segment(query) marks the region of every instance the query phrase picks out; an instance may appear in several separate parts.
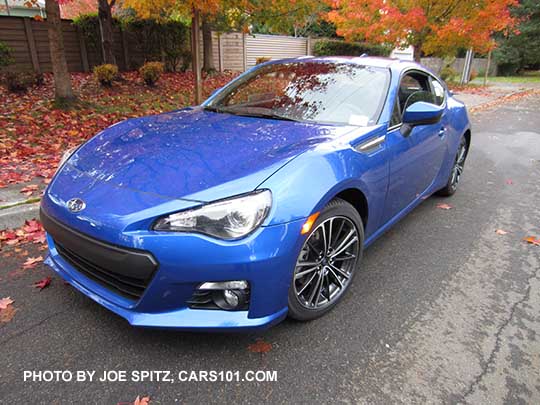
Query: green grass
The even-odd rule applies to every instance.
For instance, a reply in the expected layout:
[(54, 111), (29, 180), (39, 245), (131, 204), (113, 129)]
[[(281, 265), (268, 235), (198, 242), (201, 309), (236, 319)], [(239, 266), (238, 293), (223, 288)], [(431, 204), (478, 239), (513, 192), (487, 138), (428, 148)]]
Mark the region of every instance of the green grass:
[[(526, 75), (528, 76), (492, 76), (488, 77), (488, 83), (540, 83), (540, 76)], [(484, 77), (476, 77), (471, 83), (483, 83)]]

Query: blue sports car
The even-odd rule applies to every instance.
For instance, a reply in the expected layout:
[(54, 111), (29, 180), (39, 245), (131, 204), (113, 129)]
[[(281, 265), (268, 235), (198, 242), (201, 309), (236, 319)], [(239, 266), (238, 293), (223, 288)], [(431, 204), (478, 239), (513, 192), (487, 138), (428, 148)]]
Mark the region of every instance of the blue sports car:
[(215, 93), (200, 106), (120, 122), (104, 130), (76, 150), (67, 152), (41, 203), (41, 217), (48, 236), (49, 254), (46, 263), (78, 290), (137, 326), (202, 330), (256, 329), (270, 326), (289, 316), (298, 320), (310, 320), (325, 314), (341, 300), (360, 268), (363, 250), (433, 192), (448, 196), (456, 192), (471, 140), (470, 124), (465, 106), (455, 99), (438, 77), (418, 64), (383, 58), (303, 58), (266, 62), (246, 72)]

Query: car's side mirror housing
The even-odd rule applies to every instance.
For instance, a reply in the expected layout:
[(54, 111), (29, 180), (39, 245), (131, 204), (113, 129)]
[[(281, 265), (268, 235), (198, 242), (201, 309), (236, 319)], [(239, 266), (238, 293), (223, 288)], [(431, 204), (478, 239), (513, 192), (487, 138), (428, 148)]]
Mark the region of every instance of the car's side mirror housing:
[(434, 124), (440, 121), (444, 108), (428, 102), (419, 101), (410, 105), (405, 111), (403, 117), (403, 123), (407, 124), (411, 126), (426, 125)]
[(435, 124), (440, 121), (444, 108), (428, 102), (418, 101), (407, 107), (403, 115), (402, 123), (403, 121), (402, 132), (403, 136), (408, 136), (414, 126), (425, 125)]

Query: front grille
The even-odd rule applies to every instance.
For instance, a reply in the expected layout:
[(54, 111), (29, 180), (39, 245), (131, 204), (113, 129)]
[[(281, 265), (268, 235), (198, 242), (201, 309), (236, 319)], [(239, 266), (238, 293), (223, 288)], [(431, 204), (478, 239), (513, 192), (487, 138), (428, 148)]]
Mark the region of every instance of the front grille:
[(60, 256), (71, 264), (74, 268), (87, 277), (107, 288), (131, 300), (138, 300), (142, 295), (148, 284), (146, 281), (130, 277), (122, 276), (111, 272), (84, 258), (55, 241), (55, 245)]
[(149, 252), (115, 245), (90, 237), (62, 224), (49, 216), (41, 209), (41, 219), (44, 227), (54, 241), (58, 254), (81, 274), (117, 294), (132, 301), (139, 300), (152, 279), (158, 266), (157, 262)]

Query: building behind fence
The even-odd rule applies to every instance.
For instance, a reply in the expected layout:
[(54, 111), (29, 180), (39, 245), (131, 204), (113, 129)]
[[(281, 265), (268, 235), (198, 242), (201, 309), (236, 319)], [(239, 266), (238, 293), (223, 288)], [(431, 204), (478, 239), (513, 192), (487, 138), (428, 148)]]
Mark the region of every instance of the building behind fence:
[[(213, 34), (213, 57), (215, 66), (219, 70), (243, 71), (255, 65), (257, 58), (264, 57), (275, 59), (303, 56), (312, 54), (312, 47), (316, 40), (311, 38), (256, 34), (234, 33)], [(14, 62), (8, 70), (46, 72), (52, 71), (46, 22), (38, 21), (30, 18), (0, 16), (0, 41), (6, 43), (13, 51)], [(83, 34), (70, 20), (62, 20), (62, 26), (68, 70), (74, 72), (91, 70), (93, 66), (100, 64), (102, 60), (100, 49), (95, 49), (87, 44)], [(116, 26), (114, 30), (114, 51), (116, 60), (120, 70), (128, 70), (136, 68), (145, 62), (143, 53), (138, 49), (136, 37)], [(438, 58), (423, 58), (421, 62), (436, 72), (440, 71), (443, 62)], [(474, 58), (473, 67), (477, 72), (485, 71), (485, 59)], [(458, 72), (463, 69), (463, 60), (459, 58), (453, 62), (453, 68)], [(496, 72), (496, 65), (490, 69), (491, 73)]]

